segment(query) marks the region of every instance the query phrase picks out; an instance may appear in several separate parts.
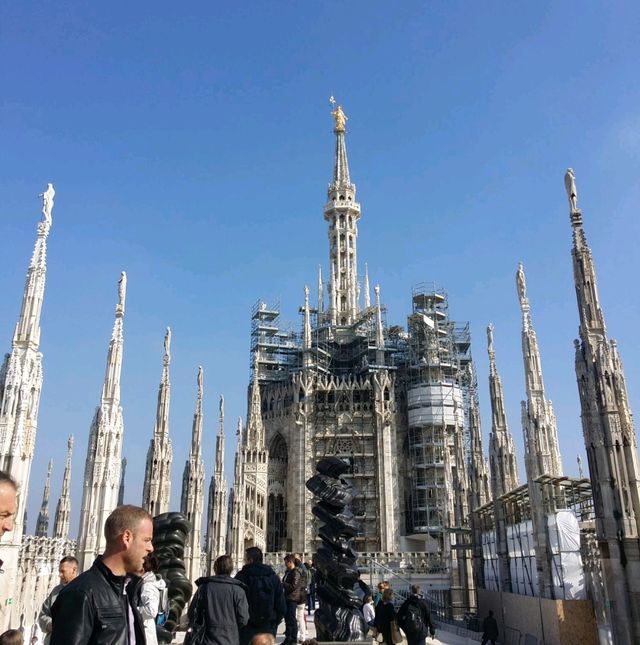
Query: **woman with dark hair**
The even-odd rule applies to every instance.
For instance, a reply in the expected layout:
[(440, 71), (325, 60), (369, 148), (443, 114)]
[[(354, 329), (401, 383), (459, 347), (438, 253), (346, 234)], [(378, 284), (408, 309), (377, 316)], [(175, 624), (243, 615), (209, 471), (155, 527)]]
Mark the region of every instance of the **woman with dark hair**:
[(159, 569), (159, 560), (152, 552), (144, 558), (143, 565), (143, 569), (140, 573), (143, 581), (140, 591), (140, 596), (138, 606), (138, 610), (143, 620), (146, 640), (147, 645), (158, 645), (156, 629), (156, 619), (163, 608), (160, 607), (160, 601), (161, 595), (164, 589), (166, 595), (166, 583), (158, 573)]
[(22, 633), (18, 630), (14, 629), (11, 629), (6, 631), (0, 635), (0, 645), (23, 645), (24, 641)]
[(249, 612), (244, 583), (230, 576), (233, 569), (233, 562), (231, 557), (226, 554), (217, 558), (214, 563), (214, 576), (199, 578), (196, 582), (198, 588), (191, 602), (188, 614), (189, 624), (192, 629), (197, 625), (204, 625), (204, 636), (203, 645), (239, 645), (239, 629), (247, 624), (249, 617)]
[(396, 613), (392, 602), (393, 592), (391, 588), (387, 587), (382, 592), (381, 599), (375, 608), (375, 626), (380, 634), (382, 634), (385, 645), (394, 645), (391, 634), (391, 623), (396, 620)]

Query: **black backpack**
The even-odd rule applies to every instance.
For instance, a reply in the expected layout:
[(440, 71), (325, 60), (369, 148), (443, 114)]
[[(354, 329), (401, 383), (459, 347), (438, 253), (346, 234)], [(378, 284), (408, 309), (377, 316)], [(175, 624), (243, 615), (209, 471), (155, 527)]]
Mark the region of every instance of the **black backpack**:
[(246, 582), (247, 586), (247, 596), (249, 608), (249, 623), (255, 626), (262, 625), (275, 621), (274, 610), (274, 586), (271, 581), (269, 576), (250, 576)]
[(428, 631), (423, 618), (423, 609), (419, 604), (410, 601), (406, 601), (405, 606), (400, 612), (398, 623), (409, 638), (414, 639), (422, 638), (428, 635)]

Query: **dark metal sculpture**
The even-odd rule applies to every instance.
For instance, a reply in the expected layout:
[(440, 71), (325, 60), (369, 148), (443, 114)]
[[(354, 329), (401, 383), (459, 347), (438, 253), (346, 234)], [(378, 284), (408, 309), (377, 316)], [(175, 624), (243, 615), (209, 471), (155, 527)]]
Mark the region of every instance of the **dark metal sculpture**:
[(174, 512), (167, 512), (153, 518), (154, 532), (153, 540), (154, 552), (160, 563), (160, 574), (167, 584), (169, 603), (169, 612), (165, 624), (156, 628), (159, 643), (171, 643), (183, 611), (192, 594), (192, 584), (187, 577), (183, 559), (186, 540), (191, 528), (191, 524), (182, 513)]
[[(351, 467), (348, 463), (336, 457), (325, 457), (316, 464), (317, 473), (307, 481), (306, 486), (319, 500), (312, 509), (312, 513), (323, 523), (318, 532), (322, 543), (313, 557), (313, 563), (316, 570), (316, 591), (319, 601), (319, 608), (315, 613), (314, 620), (318, 642), (340, 641), (364, 641), (367, 629), (362, 612), (362, 596), (370, 593), (369, 587), (360, 580), (360, 573), (356, 565), (357, 555), (350, 543), (360, 529), (349, 507), (357, 491), (341, 477)], [(361, 596), (354, 590), (359, 587)]]

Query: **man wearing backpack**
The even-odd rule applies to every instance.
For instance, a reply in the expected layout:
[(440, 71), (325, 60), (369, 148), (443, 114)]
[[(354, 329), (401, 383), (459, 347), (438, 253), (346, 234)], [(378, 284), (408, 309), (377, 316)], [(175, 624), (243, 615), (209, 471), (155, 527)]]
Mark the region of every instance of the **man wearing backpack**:
[(406, 633), (408, 645), (425, 645), (426, 638), (429, 634), (432, 639), (435, 635), (435, 628), (431, 621), (430, 612), (426, 603), (420, 593), (420, 587), (417, 585), (411, 585), (411, 595), (405, 600), (397, 614), (397, 620), (399, 627)]
[(254, 635), (260, 633), (270, 633), (276, 635), (277, 628), (286, 613), (286, 604), (284, 592), (281, 581), (270, 566), (263, 564), (263, 555), (261, 549), (257, 547), (251, 547), (246, 550), (245, 557), (245, 566), (234, 576), (246, 586), (246, 592), (249, 609), (249, 623), (240, 630), (240, 645), (248, 645)]

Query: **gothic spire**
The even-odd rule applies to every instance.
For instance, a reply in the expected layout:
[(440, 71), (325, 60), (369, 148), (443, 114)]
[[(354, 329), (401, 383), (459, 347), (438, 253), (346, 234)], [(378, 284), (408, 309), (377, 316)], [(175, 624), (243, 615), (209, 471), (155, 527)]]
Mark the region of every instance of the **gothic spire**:
[(309, 287), (305, 285), (304, 290), (305, 297), (304, 306), (303, 338), (303, 349), (308, 351), (311, 347), (311, 321), (310, 316), (309, 293)]
[(246, 445), (251, 447), (264, 448), (264, 428), (262, 420), (261, 405), (260, 388), (258, 380), (258, 372), (254, 364), (253, 375), (250, 387), (249, 410), (247, 424), (247, 440)]
[(515, 451), (512, 436), (508, 429), (504, 405), (504, 396), (500, 377), (497, 370), (495, 359), (495, 353), (493, 341), (493, 326), (491, 323), (487, 328), (488, 350), (490, 366), (490, 374), (489, 378), (492, 415), (492, 431), (490, 435), (490, 459), (493, 499), (497, 498), (517, 487), (519, 483)]
[(364, 308), (366, 309), (371, 306), (370, 291), (369, 280), (368, 269), (368, 265), (369, 264), (365, 263), (364, 289)]
[(70, 507), (70, 490), (71, 468), (74, 439), (72, 434), (68, 439), (66, 461), (61, 494), (57, 504), (53, 532), (53, 538), (68, 539), (69, 531)]
[(581, 408), (582, 425), (594, 500), (596, 534), (603, 560), (602, 568), (610, 606), (608, 619), (612, 627), (614, 641), (622, 643), (640, 642), (640, 586), (634, 564), (640, 557), (638, 539), (640, 535), (640, 471), (637, 452), (637, 438), (628, 401), (625, 375), (616, 343), (608, 338), (598, 295), (595, 267), (583, 228), (581, 212), (577, 205), (577, 191), (573, 169), (568, 169), (565, 178), (573, 236), (572, 261), (580, 323), (579, 332), (580, 339), (575, 341), (575, 365)]
[(216, 440), (216, 461), (215, 470), (216, 472), (224, 473), (224, 441), (225, 437), (224, 424), (224, 397), (221, 393), (219, 403), (219, 419), (218, 432)]
[(341, 106), (337, 106), (332, 113), (335, 122), (334, 133), (336, 137), (336, 148), (333, 178), (328, 190), (328, 200), (324, 208), (324, 217), (329, 225), (330, 255), (330, 296), (332, 325), (347, 326), (353, 323), (359, 310), (358, 299), (357, 266), (357, 222), (360, 217), (360, 206), (356, 201), (356, 187), (350, 180), (345, 142), (345, 126), (347, 118)]
[(522, 316), (522, 345), (527, 397), (527, 402), (522, 401), (525, 454), (525, 461), (528, 479), (533, 480), (541, 475), (562, 476), (562, 467), (557, 435), (556, 419), (551, 401), (546, 399), (545, 394), (540, 355), (535, 331), (532, 325), (529, 301), (526, 292), (526, 280), (523, 266), (520, 262), (516, 275), (516, 282)]
[(49, 504), (50, 490), (51, 476), (53, 461), (49, 460), (48, 468), (41, 507), (37, 520), (35, 533), (37, 537), (47, 537), (48, 533), (49, 519)]
[(200, 568), (202, 517), (204, 502), (204, 467), (201, 448), (202, 442), (203, 418), (203, 369), (199, 366), (197, 378), (197, 397), (192, 429), (191, 449), (185, 465), (182, 484), (181, 511), (193, 525), (185, 550), (185, 566), (188, 578), (193, 581), (200, 576), (201, 572)]
[(318, 315), (324, 313), (324, 299), (323, 286), (322, 269), (320, 265), (318, 271)]
[(380, 286), (376, 285), (374, 288), (376, 305), (376, 346), (379, 350), (384, 348), (384, 339), (382, 317), (382, 310), (380, 296)]
[(99, 405), (96, 409), (90, 430), (85, 467), (85, 471), (77, 553), (81, 570), (89, 567), (98, 553), (103, 551), (105, 543), (102, 528), (108, 516), (117, 507), (121, 477), (121, 457), (124, 428), (122, 410), (120, 403), (120, 383), (123, 354), (123, 323), (125, 308), (127, 277), (123, 270), (118, 283), (118, 303), (115, 310), (115, 320), (108, 351), (105, 376)]
[(171, 328), (167, 327), (164, 340), (164, 351), (162, 375), (158, 392), (156, 417), (153, 435), (148, 449), (143, 492), (143, 507), (153, 516), (168, 512), (171, 486), (172, 444), (169, 434), (170, 385), (169, 372), (171, 357)]
[(482, 436), (477, 389), (477, 380), (474, 365), (471, 361), (467, 371), (469, 399), (469, 428), (470, 444), (469, 467), (469, 497), (469, 509), (473, 510), (485, 504), (491, 500), (491, 495), (489, 471), (487, 462), (483, 452), (482, 441)]
[(46, 243), (52, 223), (53, 198), (55, 194), (52, 184), (49, 183), (47, 191), (41, 195), (43, 199), (43, 220), (38, 224), (36, 241), (27, 274), (20, 315), (15, 331), (13, 341), (13, 347), (30, 347), (37, 350), (39, 346), (41, 313), (44, 295), (46, 272)]

